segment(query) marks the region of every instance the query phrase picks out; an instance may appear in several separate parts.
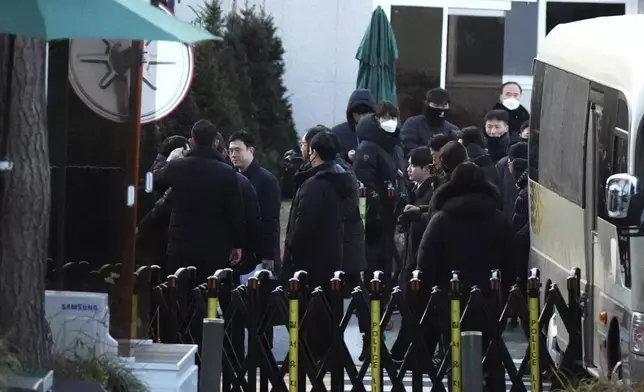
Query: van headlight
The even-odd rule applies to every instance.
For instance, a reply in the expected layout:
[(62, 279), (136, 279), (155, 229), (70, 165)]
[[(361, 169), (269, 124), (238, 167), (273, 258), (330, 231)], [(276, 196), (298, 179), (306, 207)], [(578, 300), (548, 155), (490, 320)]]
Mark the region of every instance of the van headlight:
[(631, 325), (631, 353), (644, 356), (644, 313), (634, 312), (633, 313)]

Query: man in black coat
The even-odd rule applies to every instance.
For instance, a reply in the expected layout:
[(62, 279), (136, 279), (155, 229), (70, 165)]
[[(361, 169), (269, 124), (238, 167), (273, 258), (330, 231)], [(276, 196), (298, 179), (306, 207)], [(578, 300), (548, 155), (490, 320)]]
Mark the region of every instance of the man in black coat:
[(415, 148), (428, 145), (429, 140), (435, 135), (440, 134), (445, 134), (452, 140), (456, 140), (459, 134), (458, 127), (445, 120), (445, 116), (449, 109), (450, 105), (450, 97), (446, 90), (439, 88), (435, 88), (428, 91), (426, 95), (426, 103), (424, 113), (420, 115), (408, 118), (403, 125), (400, 136), (404, 149), (406, 155)]
[[(339, 155), (335, 158), (335, 162), (351, 175), (354, 181), (354, 190), (352, 197), (348, 198), (343, 202), (344, 226), (343, 255), (342, 271), (345, 272), (346, 291), (345, 296), (351, 292), (357, 286), (362, 286), (360, 275), (366, 268), (365, 250), (364, 241), (364, 230), (359, 210), (357, 179), (352, 171), (352, 167), (347, 164)], [(304, 164), (300, 170), (295, 174), (294, 179), (296, 189), (299, 189), (303, 183), (315, 173), (312, 169), (309, 153), (309, 147), (313, 138), (318, 134), (324, 132), (331, 132), (328, 128), (322, 125), (319, 125), (312, 128), (302, 137), (301, 144), (301, 152), (304, 160)], [(337, 141), (337, 136), (332, 134), (335, 140)], [(339, 145), (336, 146), (339, 152)]]
[(355, 153), (359, 143), (358, 136), (356, 132), (356, 127), (361, 118), (368, 114), (375, 113), (376, 102), (370, 91), (366, 89), (357, 89), (350, 96), (347, 106), (346, 115), (347, 121), (333, 127), (331, 131), (337, 136), (340, 142), (340, 157), (349, 163), (352, 163), (355, 157)]
[[(201, 120), (192, 127), (190, 141), (192, 149), (186, 153), (174, 152), (169, 156), (170, 161), (154, 172), (154, 184), (157, 189), (172, 188), (172, 210), (168, 235), (168, 263), (171, 270), (186, 266), (194, 265), (198, 270), (199, 279), (203, 281), (216, 270), (240, 263), (245, 234), (245, 215), (243, 201), (236, 174), (233, 168), (222, 162), (223, 158), (213, 148), (217, 130), (211, 122)], [(175, 159), (170, 159), (178, 155), (186, 155)]]
[[(518, 193), (516, 185), (519, 176), (520, 176), (527, 165), (528, 151), (528, 144), (525, 142), (518, 142), (511, 146), (506, 157), (502, 158), (496, 165), (496, 169), (501, 179), (503, 186), (503, 211), (509, 219), (512, 219), (514, 212), (514, 206)], [(510, 163), (512, 162), (517, 165), (520, 170), (516, 171), (511, 170)]]
[[(502, 273), (505, 290), (516, 281), (514, 244), (515, 238), (514, 231), (508, 219), (497, 208), (499, 196), (496, 189), (487, 180), (482, 170), (475, 163), (465, 162), (456, 167), (449, 182), (437, 190), (432, 197), (432, 208), (435, 212), (422, 238), (418, 254), (418, 267), (423, 273), (426, 287), (438, 286), (444, 290), (449, 290), (451, 271), (458, 270), (462, 272), (463, 291), (462, 298), (466, 300), (471, 286), (477, 285), (484, 293), (489, 290), (489, 281), (492, 270), (499, 269)], [(497, 362), (484, 365), (486, 391), (491, 392), (505, 390), (505, 371)], [(491, 338), (487, 333), (485, 326), (475, 322), (463, 324), (462, 329), (483, 330), (483, 338), (486, 342)], [(441, 335), (434, 330), (429, 332), (426, 342), (432, 342)], [(444, 322), (442, 330), (448, 330), (447, 326)]]
[(229, 139), (229, 145), (230, 157), (233, 164), (243, 175), (249, 179), (255, 189), (259, 202), (261, 217), (261, 231), (258, 244), (257, 253), (264, 267), (278, 273), (281, 265), (280, 242), (280, 223), (281, 195), (278, 182), (274, 175), (260, 165), (255, 156), (257, 146), (254, 135), (245, 131), (237, 131)]
[(296, 193), (290, 213), (285, 244), (285, 275), (290, 276), (301, 268), (309, 273), (310, 288), (321, 286), (326, 288), (335, 271), (341, 270), (343, 261), (343, 240), (344, 228), (343, 203), (355, 193), (355, 182), (351, 175), (335, 162), (336, 156), (336, 142), (330, 133), (322, 132), (312, 138), (309, 148), (311, 167), (306, 175), (307, 178)]
[(530, 117), (530, 114), (520, 102), (522, 91), (521, 87), (517, 82), (509, 81), (502, 85), (501, 92), (499, 100), (493, 108), (493, 110), (505, 110), (508, 114), (508, 121), (511, 143), (516, 143), (520, 138), (521, 128), (522, 124), (528, 121)]

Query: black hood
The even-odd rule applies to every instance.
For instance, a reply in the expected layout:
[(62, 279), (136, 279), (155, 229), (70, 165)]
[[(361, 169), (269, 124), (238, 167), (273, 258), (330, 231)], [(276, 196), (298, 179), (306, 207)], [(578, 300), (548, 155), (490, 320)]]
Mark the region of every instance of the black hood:
[(485, 218), (491, 216), (501, 206), (502, 208), (500, 197), (495, 187), (486, 181), (477, 181), (458, 185), (453, 182), (449, 182), (440, 187), (434, 194), (431, 201), (431, 206), (434, 211), (443, 211), (451, 216), (468, 219), (477, 218)]
[(297, 189), (307, 180), (313, 177), (317, 177), (328, 181), (333, 187), (341, 200), (348, 198), (354, 193), (355, 181), (350, 173), (345, 170), (342, 166), (334, 162), (328, 162), (313, 168), (310, 164), (306, 164), (295, 176), (295, 182)]
[(364, 105), (370, 108), (374, 113), (375, 111), (376, 103), (375, 99), (369, 89), (357, 89), (352, 93), (350, 97), (347, 105), (346, 116), (348, 124), (355, 128), (355, 123), (352, 115), (351, 114), (356, 107), (360, 105)]
[(388, 152), (393, 152), (398, 142), (398, 137), (400, 130), (398, 129), (393, 133), (387, 133), (381, 128), (380, 124), (375, 115), (368, 115), (363, 118), (357, 126), (356, 130), (358, 138), (362, 141), (373, 141)]
[(520, 190), (525, 188), (528, 184), (529, 173), (528, 170), (525, 170), (518, 179), (516, 183), (517, 190), (521, 191)]
[(488, 153), (487, 150), (475, 143), (469, 143), (466, 148), (470, 161), (476, 164), (481, 168), (494, 165), (494, 163), (492, 159)]

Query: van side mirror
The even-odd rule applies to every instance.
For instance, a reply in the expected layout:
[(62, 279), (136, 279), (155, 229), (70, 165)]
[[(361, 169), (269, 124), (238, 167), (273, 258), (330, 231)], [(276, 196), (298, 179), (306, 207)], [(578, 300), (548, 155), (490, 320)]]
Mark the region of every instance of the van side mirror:
[(612, 175), (607, 179), (605, 190), (607, 214), (609, 218), (620, 222), (620, 226), (625, 225), (629, 226), (640, 225), (640, 217), (641, 211), (636, 211), (640, 204), (640, 191), (638, 178), (632, 175), (624, 173)]

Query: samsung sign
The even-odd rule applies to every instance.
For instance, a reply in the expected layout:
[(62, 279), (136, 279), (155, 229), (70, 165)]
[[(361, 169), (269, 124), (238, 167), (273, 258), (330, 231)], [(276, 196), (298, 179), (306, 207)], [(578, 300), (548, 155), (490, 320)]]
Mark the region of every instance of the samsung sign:
[(99, 306), (94, 304), (71, 303), (63, 303), (61, 306), (63, 311), (69, 311), (94, 312), (98, 312), (99, 310)]

